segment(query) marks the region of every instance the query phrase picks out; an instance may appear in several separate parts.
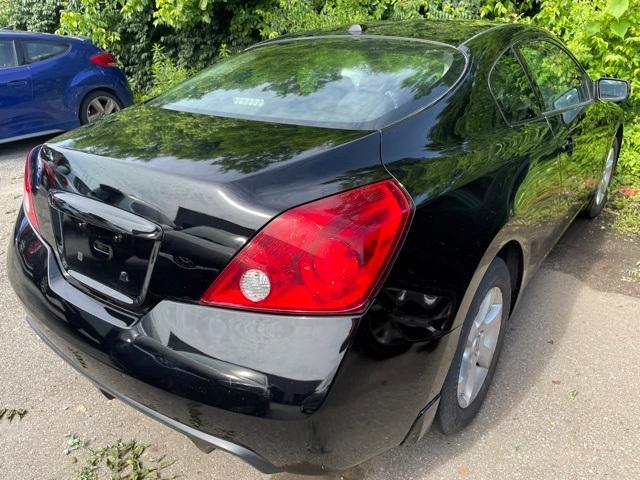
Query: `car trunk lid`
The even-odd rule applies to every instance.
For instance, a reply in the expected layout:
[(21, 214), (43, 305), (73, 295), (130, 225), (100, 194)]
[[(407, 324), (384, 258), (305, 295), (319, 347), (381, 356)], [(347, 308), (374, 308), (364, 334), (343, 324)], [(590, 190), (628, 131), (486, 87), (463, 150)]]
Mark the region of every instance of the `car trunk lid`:
[(147, 308), (162, 298), (196, 301), (228, 262), (256, 231), (278, 214), (291, 207), (387, 176), (379, 158), (379, 136), (378, 132), (342, 130), (239, 120), (143, 107), (123, 111), (120, 115), (62, 136), (42, 148), (40, 159), (42, 169), (36, 203), (42, 234), (55, 249), (58, 261), (70, 281), (81, 288), (103, 296), (127, 309)]

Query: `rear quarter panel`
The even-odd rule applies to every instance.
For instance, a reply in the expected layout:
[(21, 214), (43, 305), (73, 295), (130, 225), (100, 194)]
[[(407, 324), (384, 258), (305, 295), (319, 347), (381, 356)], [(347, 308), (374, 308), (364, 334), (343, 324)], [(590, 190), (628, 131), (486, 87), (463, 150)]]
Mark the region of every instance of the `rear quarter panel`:
[(119, 68), (111, 67), (100, 67), (91, 62), (90, 57), (101, 50), (91, 44), (82, 44), (75, 46), (77, 52), (77, 70), (69, 85), (66, 95), (65, 103), (73, 108), (73, 115), (79, 119), (79, 112), (82, 101), (90, 92), (99, 89), (108, 91), (118, 97), (124, 107), (129, 106), (133, 103), (133, 98), (126, 78)]
[[(511, 42), (521, 35), (515, 26), (503, 27), (470, 42), (471, 60), (467, 76), (439, 102), (420, 113), (382, 130), (382, 159), (387, 168), (405, 187), (414, 199), (416, 210), (411, 230), (402, 251), (374, 305), (361, 324), (361, 333), (386, 323), (396, 343), (375, 347), (388, 357), (416, 355), (415, 376), (430, 379), (408, 403), (415, 409), (437, 397), (454, 353), (459, 331), (477, 288), (490, 263), (507, 243), (518, 246), (521, 266), (519, 274), (512, 282), (516, 296), (528, 282), (572, 219), (567, 201), (572, 187), (564, 182), (567, 172), (559, 157), (557, 139), (545, 117), (520, 125), (510, 126), (505, 123), (488, 86), (488, 76), (494, 61)], [(603, 139), (609, 141), (615, 132), (617, 107), (595, 102), (591, 108), (585, 138), (581, 139), (585, 149), (593, 149), (583, 166), (593, 177), (603, 159)], [(442, 368), (437, 370), (418, 360), (420, 353), (442, 348)]]
[(416, 203), (416, 213), (411, 233), (387, 283), (397, 288), (410, 288), (418, 293), (441, 297), (449, 306), (447, 315), (439, 316), (437, 328), (447, 331), (458, 326), (467, 312), (465, 307), (489, 262), (504, 244), (515, 240), (523, 251), (526, 278), (529, 269), (539, 264), (554, 243), (560, 219), (562, 184), (555, 153), (551, 148), (553, 135), (546, 121), (542, 119), (517, 127), (509, 127), (504, 121), (488, 86), (488, 76), (493, 62), (508, 44), (513, 32), (504, 27), (504, 39), (496, 32), (477, 39), (466, 77), (438, 103), (415, 116), (382, 131), (382, 156), (385, 166), (406, 187)]

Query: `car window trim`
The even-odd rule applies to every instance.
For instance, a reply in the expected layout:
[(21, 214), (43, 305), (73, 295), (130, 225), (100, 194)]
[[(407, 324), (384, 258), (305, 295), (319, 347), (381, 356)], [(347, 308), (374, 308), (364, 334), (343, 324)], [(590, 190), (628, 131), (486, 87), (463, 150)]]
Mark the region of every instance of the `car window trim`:
[[(593, 87), (593, 81), (588, 74), (582, 65), (568, 49), (558, 41), (552, 37), (541, 35), (532, 37), (524, 39), (519, 39), (512, 44), (518, 55), (526, 67), (526, 71), (531, 81), (535, 86), (535, 90), (539, 96), (542, 105), (541, 116), (546, 118), (570, 111), (580, 109), (593, 103), (594, 102)], [(538, 86), (533, 77), (533, 75), (526, 60), (519, 50), (518, 45), (530, 41), (540, 41), (549, 43), (561, 49), (566, 54), (581, 73), (582, 79), (586, 86), (588, 98), (584, 101), (568, 107), (558, 109), (544, 110), (544, 101), (541, 96)]]
[[(542, 117), (543, 115), (543, 105), (538, 90), (532, 80), (519, 54), (514, 47), (515, 44), (511, 44), (503, 50), (497, 55), (490, 68), (487, 77), (487, 86), (492, 97), (503, 119), (508, 126), (517, 126), (529, 123)], [(512, 52), (518, 62), (536, 100), (536, 111), (534, 111), (535, 115), (531, 118), (514, 122), (508, 120), (495, 94), (491, 85), (491, 78), (497, 64), (509, 50)]]
[(6, 41), (12, 44), (13, 44), (13, 48), (15, 56), (16, 61), (16, 65), (12, 66), (2, 67), (0, 67), (0, 71), (8, 70), (8, 69), (21, 67), (19, 66), (23, 65), (21, 63), (20, 53), (18, 48), (16, 39), (12, 38), (7, 38), (2, 41)]
[(18, 53), (18, 57), (20, 66), (28, 66), (28, 64), (26, 61), (22, 44), (20, 40), (21, 39), (15, 39), (15, 42), (16, 50)]
[[(35, 39), (20, 39), (19, 42), (21, 45), (24, 63), (26, 65), (33, 65), (55, 59), (68, 53), (71, 48), (71, 44), (61, 41), (55, 41)], [(47, 58), (30, 62), (27, 60), (26, 47), (25, 43), (36, 43), (52, 45), (57, 45), (64, 46), (65, 50)]]
[[(499, 53), (493, 63), (487, 76), (487, 86), (493, 99), (505, 122), (510, 127), (515, 127), (536, 121), (542, 118), (547, 119), (553, 116), (569, 111), (583, 108), (595, 102), (594, 93), (593, 81), (577, 58), (563, 45), (553, 37), (537, 32), (532, 35), (531, 32), (526, 32), (526, 36), (517, 38), (513, 41)], [(566, 53), (578, 68), (582, 74), (588, 88), (589, 98), (585, 101), (570, 107), (546, 111), (544, 109), (544, 102), (526, 61), (521, 55), (518, 49), (519, 44), (536, 40), (545, 41), (557, 46)], [(513, 50), (531, 85), (538, 100), (539, 111), (536, 117), (516, 122), (509, 122), (506, 118), (495, 96), (490, 84), (490, 79), (495, 66), (500, 59), (509, 49)]]

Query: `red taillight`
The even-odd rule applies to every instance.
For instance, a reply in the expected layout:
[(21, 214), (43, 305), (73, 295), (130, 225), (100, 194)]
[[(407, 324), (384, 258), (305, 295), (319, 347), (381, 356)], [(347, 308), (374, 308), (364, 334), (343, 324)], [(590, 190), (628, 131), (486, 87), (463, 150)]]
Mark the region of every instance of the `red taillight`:
[(201, 298), (201, 302), (225, 307), (252, 310), (314, 314), (356, 313), (364, 310), (386, 272), (406, 233), (412, 213), (412, 204), (404, 190), (394, 180), (385, 180), (338, 194), (294, 208), (275, 218), (248, 243), (223, 271)]
[(98, 53), (91, 56), (90, 59), (93, 63), (99, 66), (106, 67), (117, 67), (116, 58), (113, 54), (103, 51)]
[(25, 161), (24, 184), (24, 193), (23, 208), (32, 226), (35, 230), (39, 230), (39, 224), (35, 209), (34, 201), (33, 170), (32, 159), (35, 149), (34, 147), (27, 155)]

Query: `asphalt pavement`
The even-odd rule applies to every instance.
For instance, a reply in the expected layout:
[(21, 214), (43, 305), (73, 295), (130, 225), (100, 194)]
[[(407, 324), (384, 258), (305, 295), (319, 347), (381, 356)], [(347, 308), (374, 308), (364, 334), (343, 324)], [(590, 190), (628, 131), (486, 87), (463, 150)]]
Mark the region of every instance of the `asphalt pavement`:
[[(449, 438), (431, 431), (415, 446), (399, 447), (331, 479), (551, 479), (640, 479), (640, 272), (640, 240), (623, 239), (610, 232), (604, 220), (579, 220), (572, 226), (530, 284), (510, 324), (494, 383), (477, 420), (465, 431)], [(68, 433), (86, 439), (94, 448), (122, 439), (134, 439), (151, 445), (149, 455), (165, 455), (177, 461), (169, 470), (185, 479), (269, 479), (223, 451), (204, 455), (184, 437), (115, 400), (110, 402), (39, 340), (24, 321), (24, 312), (6, 278), (6, 248), (21, 199), (24, 156), (29, 148), (43, 139), (0, 145), (0, 407), (27, 408), (29, 413), (21, 420), (0, 420), (0, 479), (71, 479), (83, 460), (81, 450), (66, 454)], [(302, 477), (285, 474), (271, 476), (272, 480), (289, 480)]]

